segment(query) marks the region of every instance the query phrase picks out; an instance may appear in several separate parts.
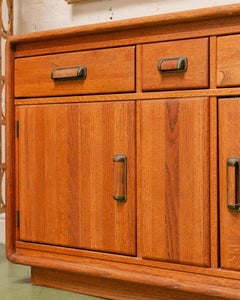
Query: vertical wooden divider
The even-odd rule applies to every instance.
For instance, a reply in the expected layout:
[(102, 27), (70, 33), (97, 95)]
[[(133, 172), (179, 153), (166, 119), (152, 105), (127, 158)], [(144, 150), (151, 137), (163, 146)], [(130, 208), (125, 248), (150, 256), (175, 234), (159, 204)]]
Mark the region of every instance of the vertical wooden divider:
[[(137, 215), (136, 213), (137, 219), (137, 243), (136, 247), (137, 251), (137, 257), (142, 258), (142, 229), (141, 231), (142, 225), (142, 217), (141, 207), (139, 204), (139, 195), (141, 195), (141, 164), (140, 166), (141, 160), (141, 149), (140, 144), (141, 146), (140, 114), (139, 110), (140, 106), (138, 101), (136, 101), (136, 185), (137, 183), (136, 190), (136, 201)], [(141, 93), (142, 91), (142, 45), (137, 45), (136, 48), (136, 93)]]
[[(15, 193), (16, 205), (16, 209), (15, 207), (16, 213), (19, 209), (19, 142), (18, 144), (19, 135), (17, 138), (17, 134), (15, 134), (15, 175)], [(19, 117), (19, 113), (18, 107), (16, 107), (15, 112), (15, 125), (16, 125), (16, 121), (18, 121)], [(16, 226), (16, 240), (17, 242), (20, 238), (20, 233), (19, 228), (20, 227)], [(16, 218), (17, 219), (17, 216), (16, 214)], [(16, 131), (16, 126), (15, 128)], [(19, 134), (19, 132), (17, 133)], [(18, 221), (16, 220), (16, 222)]]
[(6, 115), (8, 116), (6, 120), (6, 135), (8, 138), (6, 141), (6, 145), (5, 149), (6, 153), (6, 183), (7, 181), (6, 190), (6, 199), (8, 200), (6, 204), (6, 254), (9, 258), (16, 250), (15, 246), (16, 238), (16, 219), (15, 188), (15, 118), (14, 95), (14, 75), (12, 71), (14, 67), (14, 47), (8, 41), (6, 45), (7, 52), (5, 66), (6, 64), (6, 99), (9, 99), (6, 103)]
[[(217, 101), (217, 97), (210, 97), (210, 223), (211, 232), (210, 236), (211, 254), (211, 268), (219, 268), (219, 231), (218, 222), (219, 218), (218, 213), (219, 208), (218, 205), (218, 130)], [(217, 37), (213, 35), (210, 39), (210, 76), (210, 88), (215, 90), (217, 82), (216, 78), (217, 60)]]

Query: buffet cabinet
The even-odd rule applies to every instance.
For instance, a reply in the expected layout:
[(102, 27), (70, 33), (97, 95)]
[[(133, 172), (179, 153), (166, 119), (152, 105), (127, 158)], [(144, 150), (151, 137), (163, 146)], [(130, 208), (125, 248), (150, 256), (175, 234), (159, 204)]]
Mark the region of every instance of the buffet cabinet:
[(6, 128), (7, 256), (10, 261), (32, 266), (32, 284), (58, 288), (113, 299), (240, 299), (240, 132), (239, 128), (240, 100), (240, 4), (94, 25), (14, 36), (8, 39), (6, 50)]

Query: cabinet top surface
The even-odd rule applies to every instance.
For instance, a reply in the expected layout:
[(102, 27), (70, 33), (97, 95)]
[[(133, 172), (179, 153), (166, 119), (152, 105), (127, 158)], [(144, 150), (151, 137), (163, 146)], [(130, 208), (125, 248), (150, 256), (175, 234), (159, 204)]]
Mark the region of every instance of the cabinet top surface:
[(50, 40), (65, 37), (73, 37), (81, 35), (89, 35), (101, 33), (110, 33), (115, 31), (119, 31), (133, 29), (140, 29), (161, 26), (180, 24), (196, 21), (204, 21), (208, 20), (214, 21), (218, 19), (230, 17), (231, 18), (240, 16), (240, 4), (233, 4), (231, 5), (227, 5), (208, 8), (164, 14), (152, 16), (129, 19), (95, 24), (72, 27), (38, 32), (18, 35), (13, 36), (9, 37), (8, 41), (12, 44), (26, 43), (31, 41), (41, 41), (43, 42), (50, 39)]

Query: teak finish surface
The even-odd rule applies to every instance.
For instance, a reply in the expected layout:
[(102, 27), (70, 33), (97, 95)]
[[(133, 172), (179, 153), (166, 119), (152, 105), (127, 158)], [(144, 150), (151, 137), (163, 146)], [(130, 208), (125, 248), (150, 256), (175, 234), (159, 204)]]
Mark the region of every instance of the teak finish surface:
[[(134, 255), (136, 251), (135, 246), (136, 242), (135, 197), (135, 116), (135, 102), (119, 102), (103, 103), (23, 106), (18, 108), (19, 124), (19, 164), (20, 240), (79, 248)], [(127, 174), (127, 202), (123, 203), (113, 200), (114, 190), (114, 166), (113, 157), (120, 153), (124, 153), (128, 157)]]
[(209, 163), (209, 98), (192, 98), (191, 99), (149, 100), (138, 102), (138, 112), (140, 116), (141, 132), (140, 130), (141, 157), (140, 166), (142, 179), (141, 199), (143, 231), (143, 257), (172, 262), (177, 262), (196, 265), (209, 266)]
[[(142, 65), (143, 79), (142, 88), (144, 91), (163, 90), (172, 90), (183, 89), (204, 88), (208, 87), (208, 46), (208, 38), (203, 38), (201, 39), (196, 39), (176, 41), (149, 44), (143, 45), (142, 56)], [(183, 72), (159, 73), (158, 68), (158, 63), (160, 59), (178, 58), (179, 57), (187, 57), (187, 70)]]
[[(116, 299), (240, 299), (240, 291), (238, 213), (228, 212), (226, 204), (226, 160), (228, 156), (239, 156), (240, 142), (238, 133), (240, 82), (239, 66), (240, 4), (228, 6), (71, 28), (11, 37), (6, 44), (6, 141), (7, 257), (13, 262), (32, 266), (32, 279), (33, 283)], [(185, 73), (160, 74), (157, 67), (159, 59), (187, 55), (189, 65)], [(67, 68), (87, 64), (87, 76), (85, 80), (52, 81), (51, 76), (52, 69), (62, 67)], [(112, 198), (114, 194), (122, 195), (124, 191), (124, 163), (112, 161), (117, 154), (127, 154), (127, 202), (121, 204)], [(233, 169), (229, 173), (229, 199), (234, 202), (237, 182)], [(17, 132), (16, 121), (19, 121), (19, 136)]]
[[(61, 54), (16, 59), (15, 64), (15, 97), (31, 97), (48, 96), (86, 94), (111, 93), (122, 92), (131, 92), (135, 90), (135, 47), (125, 47), (123, 48), (117, 48)], [(87, 70), (87, 75), (86, 79), (73, 80), (55, 81), (51, 79), (51, 74), (54, 69), (59, 68), (68, 68), (77, 66), (86, 66)]]
[[(220, 222), (221, 244), (221, 267), (227, 269), (240, 270), (240, 235), (238, 229), (240, 222), (240, 216), (239, 212), (234, 212), (228, 211), (227, 204), (227, 185), (226, 166), (227, 158), (234, 157), (239, 157), (240, 147), (239, 117), (240, 113), (240, 98), (226, 99), (219, 99), (219, 174), (220, 186), (219, 184), (220, 192)], [(236, 204), (235, 199), (235, 194), (240, 192), (235, 190), (238, 184), (236, 180), (240, 180), (236, 175), (235, 179), (235, 167), (229, 167), (229, 178), (228, 182), (229, 204)]]
[(239, 86), (240, 84), (240, 65), (239, 56), (240, 38), (240, 34), (229, 36), (222, 36), (217, 38), (217, 83), (218, 87), (222, 87)]

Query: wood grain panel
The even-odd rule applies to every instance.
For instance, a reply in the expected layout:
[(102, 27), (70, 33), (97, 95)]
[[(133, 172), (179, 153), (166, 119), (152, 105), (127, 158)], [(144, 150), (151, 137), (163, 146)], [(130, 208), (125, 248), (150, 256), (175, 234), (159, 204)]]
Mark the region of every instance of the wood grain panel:
[[(143, 45), (143, 57), (142, 55), (143, 63), (143, 81), (142, 86), (144, 91), (176, 89), (197, 88), (207, 88), (209, 80), (208, 77), (208, 38), (197, 39), (176, 41), (158, 43)], [(173, 58), (177, 57), (186, 57), (188, 61), (187, 64), (187, 70), (183, 72), (160, 73), (158, 70), (158, 63), (160, 59)]]
[(239, 51), (240, 45), (240, 34), (236, 34), (238, 35), (226, 36), (218, 37), (217, 40), (217, 86), (221, 87), (240, 86), (240, 55)]
[(208, 266), (210, 257), (209, 252), (210, 248), (209, 243), (209, 102), (208, 98), (193, 98), (191, 99), (179, 99), (147, 101), (138, 102), (138, 108), (137, 112), (140, 116), (141, 162), (141, 191), (140, 202), (142, 214), (142, 243), (143, 257), (172, 262)]
[[(124, 102), (100, 103), (30, 106), (19, 107), (19, 170), (20, 224), (20, 240), (110, 252), (135, 255), (136, 227), (135, 218), (135, 102)], [(114, 188), (114, 166), (113, 157), (119, 153), (123, 153), (128, 157), (127, 194), (127, 203), (122, 203), (113, 200)]]
[[(66, 95), (89, 94), (106, 93), (127, 92), (131, 92), (135, 90), (135, 47), (123, 47), (121, 48), (107, 49), (60, 54), (16, 59), (15, 64), (15, 97), (28, 97), (49, 96)], [(87, 77), (83, 80), (77, 80), (55, 81), (51, 79), (51, 73), (56, 68), (68, 68), (78, 66), (87, 66)]]
[[(232, 157), (240, 157), (240, 138), (239, 125), (240, 103), (240, 98), (233, 98), (231, 99), (220, 99), (219, 102), (219, 177), (220, 217), (220, 229), (221, 251), (221, 267), (227, 269), (240, 270), (240, 236), (239, 232), (240, 216), (240, 212), (229, 212), (227, 206), (227, 190), (226, 167), (227, 158)], [(235, 183), (229, 180), (229, 187), (230, 199), (231, 197), (231, 189)], [(230, 174), (233, 167), (229, 167)]]

